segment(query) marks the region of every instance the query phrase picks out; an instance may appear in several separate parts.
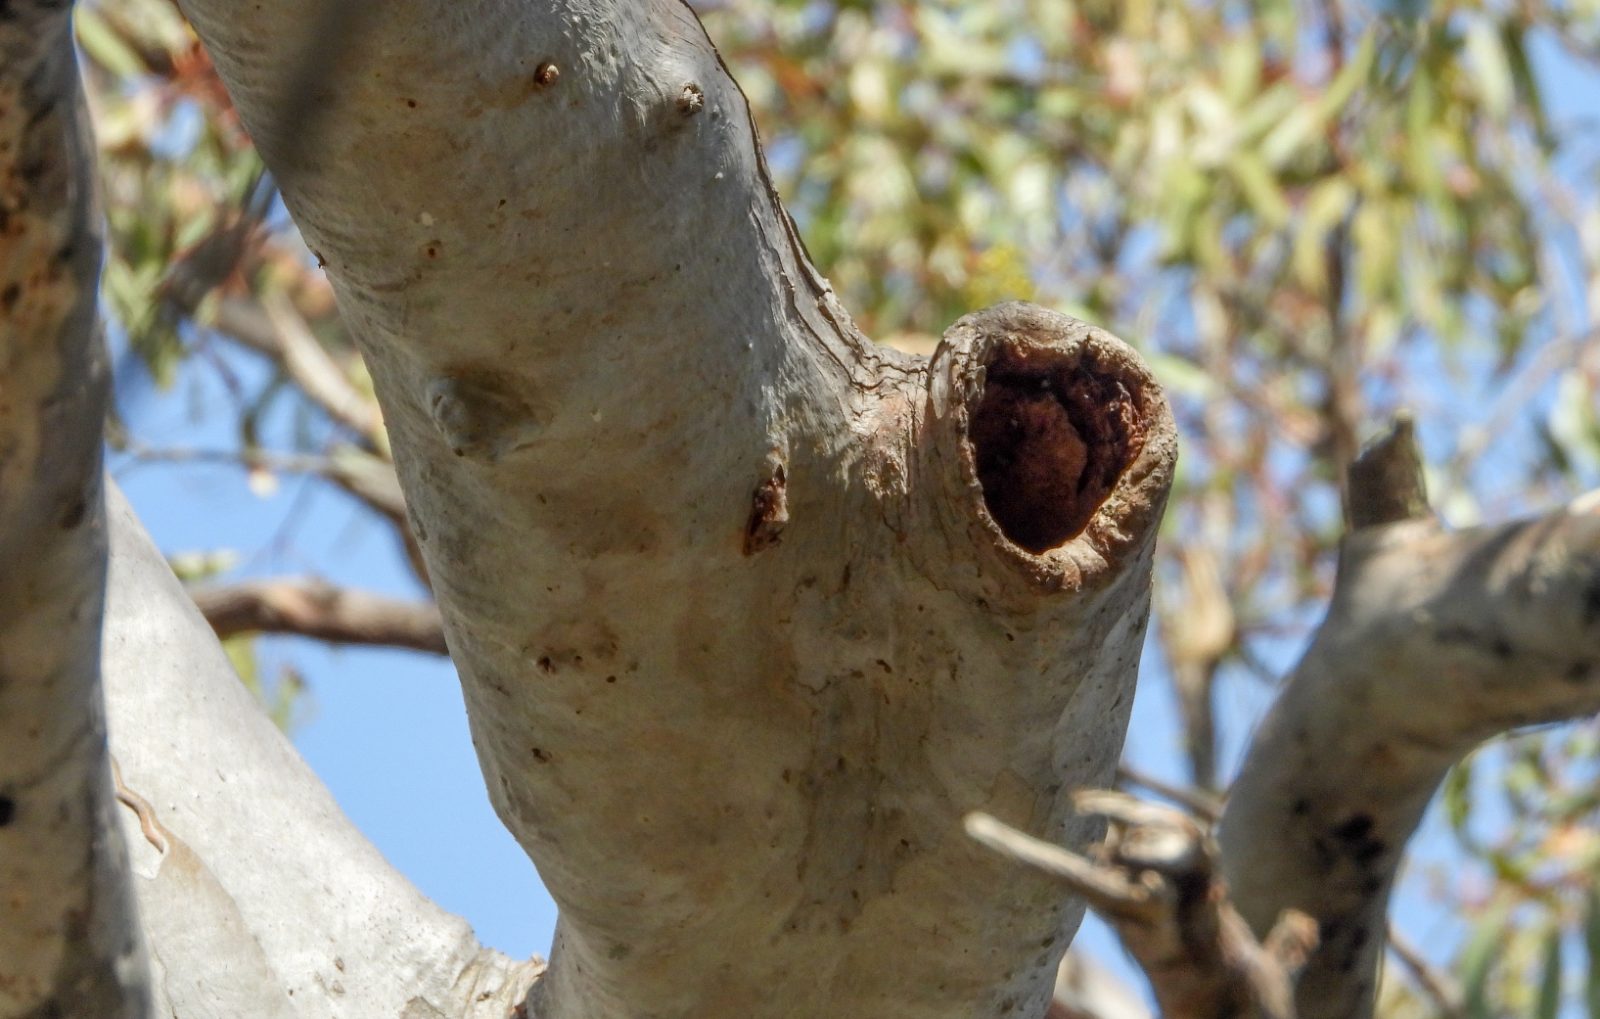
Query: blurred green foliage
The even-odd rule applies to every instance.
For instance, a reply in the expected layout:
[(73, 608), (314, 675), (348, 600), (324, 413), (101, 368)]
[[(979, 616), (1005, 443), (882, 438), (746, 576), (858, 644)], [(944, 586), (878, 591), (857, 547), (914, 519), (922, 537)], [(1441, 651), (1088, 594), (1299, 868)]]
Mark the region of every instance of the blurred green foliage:
[[(1134, 0), (703, 0), (696, 4), (752, 103), (777, 181), (816, 258), (868, 333), (922, 351), (961, 313), (1021, 296), (1103, 324), (1140, 347), (1170, 390), (1185, 451), (1158, 566), (1158, 634), (1169, 674), (1188, 685), (1189, 760), (1203, 778), (1218, 759), (1207, 712), (1216, 685), (1277, 675), (1326, 593), (1340, 521), (1338, 480), (1362, 438), (1402, 404), (1418, 411), (1438, 505), (1460, 524), (1517, 510), (1600, 482), (1600, 342), (1595, 316), (1600, 310), (1600, 0), (1261, 0), (1255, 3)], [(234, 338), (218, 304), (280, 294), (358, 389), (367, 391), (320, 274), (284, 219), (262, 206), (260, 167), (209, 65), (169, 0), (83, 0), (79, 24), (100, 135), (112, 241), (105, 282), (108, 306), (152, 376), (166, 382), (182, 359)], [(1447, 891), (1474, 926), (1453, 973), (1460, 1015), (1600, 1015), (1596, 729), (1581, 726), (1524, 739), (1459, 771), (1445, 794), (1446, 813), (1486, 883)], [(241, 448), (256, 447), (255, 417), (276, 399), (314, 403), (285, 369), (261, 392), (240, 395)], [(1429, 995), (1395, 982), (1385, 1000), (1391, 1016), (1443, 1014)], [(337, 436), (383, 458), (371, 436)]]

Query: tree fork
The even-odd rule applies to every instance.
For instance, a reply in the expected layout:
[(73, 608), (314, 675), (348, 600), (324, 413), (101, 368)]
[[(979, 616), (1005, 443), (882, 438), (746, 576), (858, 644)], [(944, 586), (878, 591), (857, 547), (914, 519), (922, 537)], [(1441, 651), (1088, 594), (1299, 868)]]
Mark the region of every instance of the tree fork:
[(862, 337), (808, 260), (765, 175), (745, 103), (688, 7), (676, 2), (497, 3), (473, 9), (409, 0), (360, 18), (314, 80), (294, 72), (320, 4), (243, 5), (192, 0), (186, 6), (311, 247), (325, 260), (347, 322), (367, 356), (497, 812), (531, 855), (562, 911), (551, 968), (530, 999), (539, 1016), (872, 1014), (938, 1017), (1041, 1009), (1081, 911), (1042, 879), (1012, 872), (965, 839), (959, 819), (975, 808), (1080, 847), (1097, 828), (1069, 817), (1068, 791), (1109, 781), (1122, 741), (1146, 618), (1152, 543), (1174, 464), (1173, 423), (1153, 379), (1128, 349), (1102, 332), (1036, 308), (1008, 305), (957, 322), (930, 362), (875, 347)]

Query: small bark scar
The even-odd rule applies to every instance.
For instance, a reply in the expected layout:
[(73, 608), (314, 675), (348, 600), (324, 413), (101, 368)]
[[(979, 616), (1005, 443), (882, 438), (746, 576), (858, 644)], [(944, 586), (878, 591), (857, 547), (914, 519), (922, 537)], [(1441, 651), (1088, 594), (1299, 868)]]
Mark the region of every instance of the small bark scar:
[(452, 373), (434, 378), (425, 387), (425, 401), (428, 412), (438, 432), (455, 455), (487, 463), (495, 463), (536, 441), (547, 423), (547, 418), (516, 393), (508, 381), (490, 372), (472, 370)]
[(775, 451), (768, 455), (764, 463), (764, 477), (754, 490), (750, 515), (747, 521), (743, 545), (743, 555), (749, 556), (780, 543), (782, 532), (789, 519), (787, 496), (786, 467), (780, 454)]
[(164, 856), (170, 847), (164, 835), (164, 829), (155, 818), (153, 808), (149, 802), (125, 784), (118, 761), (113, 757), (111, 761), (116, 799), (125, 806), (134, 811), (138, 818), (141, 830), (147, 840)]

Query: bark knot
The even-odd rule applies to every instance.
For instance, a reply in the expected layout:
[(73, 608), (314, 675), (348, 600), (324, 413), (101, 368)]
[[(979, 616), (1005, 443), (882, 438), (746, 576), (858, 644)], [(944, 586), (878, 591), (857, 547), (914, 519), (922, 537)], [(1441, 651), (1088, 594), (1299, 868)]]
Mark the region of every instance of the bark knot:
[(765, 474), (753, 492), (751, 511), (746, 524), (742, 551), (745, 556), (749, 556), (780, 543), (782, 530), (789, 521), (786, 468), (778, 454), (774, 453), (767, 457), (764, 468)]

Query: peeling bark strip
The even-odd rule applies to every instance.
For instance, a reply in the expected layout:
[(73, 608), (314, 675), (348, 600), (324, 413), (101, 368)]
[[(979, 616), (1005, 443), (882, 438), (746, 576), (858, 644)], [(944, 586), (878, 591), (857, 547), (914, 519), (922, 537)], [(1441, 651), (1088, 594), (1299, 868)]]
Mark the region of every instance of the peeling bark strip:
[(1064, 790), (1109, 782), (1122, 740), (1146, 620), (1153, 539), (1175, 457), (1172, 423), (1153, 380), (1127, 348), (1102, 332), (1042, 310), (1013, 304), (962, 319), (930, 362), (876, 347), (862, 337), (807, 258), (762, 166), (745, 103), (688, 7), (677, 0), (498, 1), (472, 10), (438, 0), (393, 0), (325, 67), (315, 147), (276, 117), (296, 83), (285, 71), (323, 0), (184, 3), (309, 243), (325, 254), (344, 318), (366, 355), (452, 649), (491, 798), (563, 910), (550, 969), (528, 1003), (538, 1019), (914, 1015), (927, 1019), (1044, 1012), (1057, 962), (1082, 913), (1045, 880), (1019, 876), (963, 838), (959, 818), (974, 808), (1080, 847), (1094, 824), (1071, 817)]
[(148, 1014), (146, 972), (109, 778), (98, 661), (105, 564), (100, 462), (107, 379), (104, 353), (94, 321), (101, 243), (86, 122), (71, 41), (69, 3), (36, 1), (0, 3), (0, 1015), (142, 1017)]

